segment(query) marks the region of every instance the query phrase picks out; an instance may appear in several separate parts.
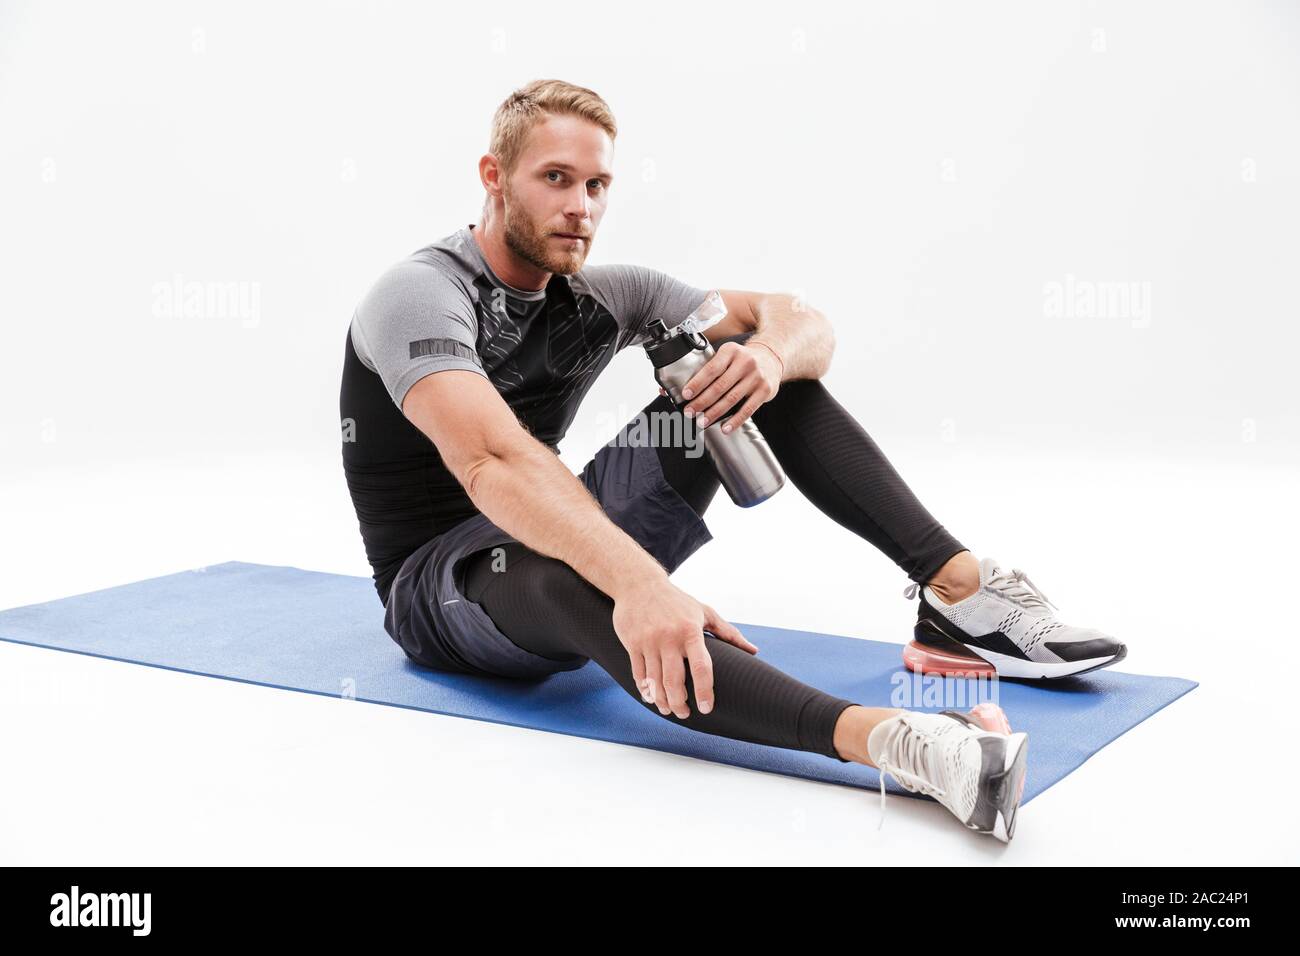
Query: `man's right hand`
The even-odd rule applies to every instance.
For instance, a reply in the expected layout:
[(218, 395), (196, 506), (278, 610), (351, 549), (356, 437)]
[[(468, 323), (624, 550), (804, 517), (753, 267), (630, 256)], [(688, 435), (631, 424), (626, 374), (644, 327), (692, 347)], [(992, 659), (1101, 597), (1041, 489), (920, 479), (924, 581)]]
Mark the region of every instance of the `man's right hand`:
[(529, 433), (487, 377), (476, 371), (451, 368), (420, 378), (404, 397), (402, 411), (432, 442), (475, 506), (494, 523), (528, 547), (564, 562), (614, 602), (613, 625), (629, 654), (638, 686), (666, 717), (670, 711), (683, 719), (689, 717), (684, 661), (689, 661), (699, 710), (707, 714), (714, 706), (712, 660), (705, 645), (704, 630), (753, 654), (759, 650), (714, 611), (673, 586), (665, 569), (626, 532), (611, 521), (596, 498), (553, 452)]
[(621, 593), (615, 600), (612, 625), (629, 654), (635, 680), (647, 702), (655, 704), (664, 717), (670, 712), (682, 719), (690, 717), (684, 661), (689, 663), (697, 704), (702, 714), (710, 713), (714, 705), (712, 660), (705, 644), (704, 630), (754, 655), (759, 650), (712, 608), (697, 601), (665, 577)]

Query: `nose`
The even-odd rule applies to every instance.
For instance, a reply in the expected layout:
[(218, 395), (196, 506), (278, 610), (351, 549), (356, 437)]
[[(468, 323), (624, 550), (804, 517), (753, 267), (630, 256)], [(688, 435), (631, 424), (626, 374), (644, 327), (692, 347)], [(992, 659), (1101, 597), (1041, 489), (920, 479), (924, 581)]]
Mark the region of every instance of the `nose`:
[[(576, 220), (580, 223), (586, 221), (590, 214), (590, 199), (585, 182), (577, 184), (566, 193), (564, 213), (569, 220)], [(582, 231), (581, 225), (574, 225), (574, 231), (578, 232)]]

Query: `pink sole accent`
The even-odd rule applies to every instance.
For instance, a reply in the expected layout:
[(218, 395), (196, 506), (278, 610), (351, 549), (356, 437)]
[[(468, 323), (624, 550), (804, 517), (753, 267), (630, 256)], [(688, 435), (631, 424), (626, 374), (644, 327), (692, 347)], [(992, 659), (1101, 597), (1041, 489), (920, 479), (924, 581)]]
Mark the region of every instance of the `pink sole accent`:
[(903, 649), (903, 661), (910, 670), (928, 674), (938, 674), (950, 677), (992, 677), (996, 675), (996, 670), (993, 665), (977, 657), (944, 653), (912, 641)]
[(1012, 732), (1009, 721), (1001, 708), (990, 700), (976, 705), (968, 712), (984, 729), (1008, 735)]

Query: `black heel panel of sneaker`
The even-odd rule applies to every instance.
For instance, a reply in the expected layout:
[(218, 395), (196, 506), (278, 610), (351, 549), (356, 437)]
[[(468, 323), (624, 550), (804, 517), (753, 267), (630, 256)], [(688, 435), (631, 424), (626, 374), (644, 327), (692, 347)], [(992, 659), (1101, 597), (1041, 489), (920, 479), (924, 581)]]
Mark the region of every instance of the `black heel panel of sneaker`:
[(938, 623), (928, 618), (917, 622), (914, 628), (914, 633), (916, 642), (927, 647), (950, 654), (965, 657), (971, 657), (972, 653), (968, 646), (944, 632)]

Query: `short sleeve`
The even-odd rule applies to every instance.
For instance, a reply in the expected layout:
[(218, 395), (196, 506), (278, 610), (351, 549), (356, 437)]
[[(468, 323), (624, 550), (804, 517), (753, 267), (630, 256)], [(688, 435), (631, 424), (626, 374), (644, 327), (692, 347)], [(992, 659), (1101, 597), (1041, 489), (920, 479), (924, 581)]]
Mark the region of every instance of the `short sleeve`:
[(378, 374), (399, 410), (408, 390), (420, 379), (435, 372), (451, 369), (471, 370), (487, 377), (477, 350), (478, 323), (471, 292), (455, 277), (425, 262), (405, 261), (393, 266), (376, 281), (357, 307), (352, 323), (353, 344), (361, 360)]
[(582, 271), (594, 293), (605, 302), (620, 325), (619, 348), (644, 344), (650, 323), (658, 317), (669, 329), (681, 322), (707, 298), (709, 291), (693, 286), (661, 271), (639, 265), (613, 264), (588, 267)]

